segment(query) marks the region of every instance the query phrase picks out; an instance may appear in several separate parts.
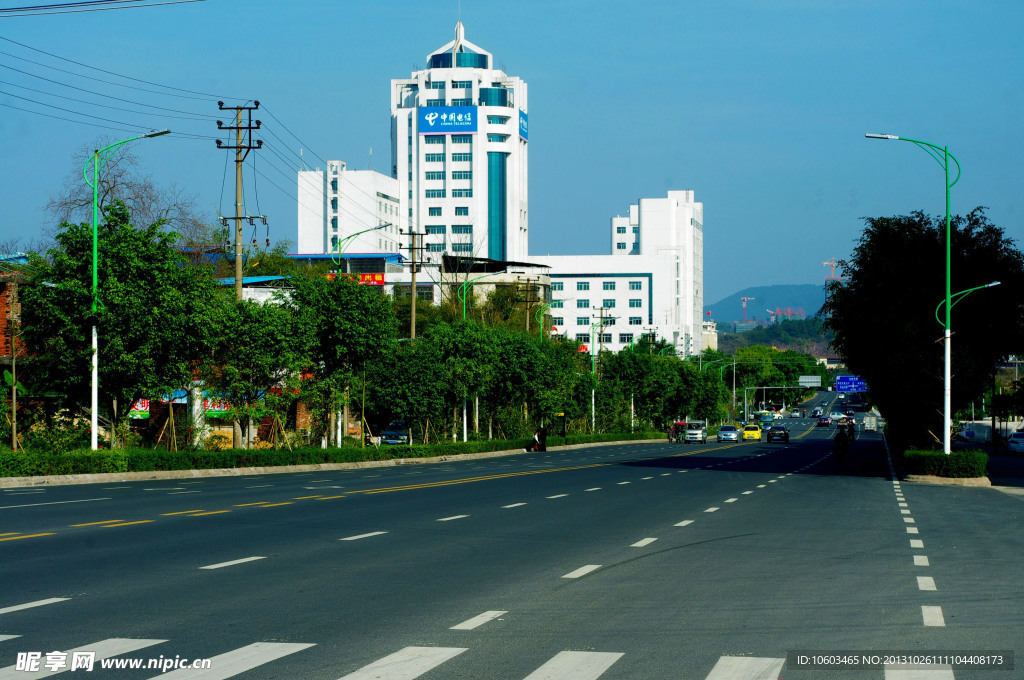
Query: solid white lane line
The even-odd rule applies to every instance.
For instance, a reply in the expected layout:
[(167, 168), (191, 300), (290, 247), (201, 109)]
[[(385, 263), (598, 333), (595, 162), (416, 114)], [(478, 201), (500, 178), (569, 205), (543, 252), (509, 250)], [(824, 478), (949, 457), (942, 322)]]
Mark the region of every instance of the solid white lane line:
[(917, 579), (919, 590), (926, 591), (936, 591), (937, 589), (933, 577), (922, 576), (918, 576)]
[(375, 531), (371, 532), (362, 534), (339, 539), (339, 540), (344, 541), (353, 541), (385, 534), (389, 532), (385, 531)]
[(685, 520), (675, 524), (674, 526), (681, 527), (686, 526), (693, 523), (695, 521), (693, 520)]
[(922, 606), (922, 610), (923, 624), (926, 626), (941, 627), (945, 627), (944, 617), (940, 606)]
[(621, 657), (623, 653), (567, 651), (562, 651), (528, 676), (523, 680), (594, 680), (599, 677)]
[(659, 539), (649, 537), (641, 540), (631, 545), (631, 547), (645, 547)]
[(0, 506), (0, 509), (20, 508), (27, 507), (33, 507), (60, 504), (64, 504), (110, 500), (111, 498), (107, 497), (105, 498), (98, 498), (75, 500), (62, 501), (15, 505), (10, 505)]
[(705, 680), (776, 680), (780, 673), (785, 659), (777, 658), (741, 657), (721, 656), (712, 671), (707, 675)]
[(485, 612), (456, 625), (451, 627), (452, 630), (471, 630), (476, 628), (483, 624), (495, 619), (507, 613), (505, 610), (494, 610)]
[(68, 600), (71, 598), (49, 598), (43, 600), (35, 601), (23, 604), (0, 608), (0, 614), (3, 614), (12, 612), (51, 604)]
[(599, 490), (601, 490), (601, 488), (599, 487), (595, 487), (593, 488), (589, 488), (584, 491), (588, 492), (591, 492)]
[(910, 539), (910, 548), (924, 548), (923, 540), (915, 539)]
[(587, 574), (599, 568), (603, 565), (586, 565), (562, 576), (562, 578), (578, 578)]
[(567, 494), (559, 494), (555, 495), (546, 497), (548, 499), (555, 499), (559, 498), (566, 497), (569, 495)]
[(937, 665), (928, 666), (922, 665), (909, 666), (911, 667), (890, 666), (886, 666), (884, 670), (884, 676), (885, 680), (956, 680), (951, 666), (947, 665), (943, 666)]
[(718, 508), (720, 507), (709, 507), (703, 512), (708, 513), (715, 512), (720, 509)]
[(732, 503), (738, 500), (738, 498), (730, 498), (724, 501), (726, 503)]
[(70, 670), (72, 656), (74, 652), (95, 652), (95, 660), (97, 661), (124, 654), (165, 642), (167, 640), (151, 639), (135, 639), (111, 638), (77, 648), (66, 650), (67, 666), (61, 670), (51, 671), (45, 668), (45, 653), (40, 666), (40, 670), (35, 672), (28, 672), (21, 670), (16, 670), (17, 666), (10, 666), (0, 669), (0, 680), (12, 680), (32, 678), (46, 678)]
[(923, 555), (914, 555), (914, 566), (930, 566), (928, 557)]
[(282, 643), (258, 642), (211, 658), (211, 668), (203, 670), (184, 668), (155, 676), (149, 680), (224, 680), (280, 658), (306, 649), (315, 645), (311, 643)]
[(916, 527), (907, 527), (906, 530), (908, 534), (919, 534), (919, 529)]
[(507, 509), (526, 505), (527, 503), (523, 502), (519, 502), (517, 503), (510, 504), (508, 505), (502, 506), (503, 509)]
[(4, 641), (21, 637), (21, 635), (0, 635), (0, 641)]
[(264, 556), (250, 556), (252, 557), (243, 558), (231, 561), (200, 567), (198, 569), (210, 570), (222, 568), (248, 562), (266, 559)]
[(441, 522), (445, 522), (468, 517), (470, 516), (467, 513), (462, 515), (457, 515), (444, 518), (441, 518), (435, 521)]

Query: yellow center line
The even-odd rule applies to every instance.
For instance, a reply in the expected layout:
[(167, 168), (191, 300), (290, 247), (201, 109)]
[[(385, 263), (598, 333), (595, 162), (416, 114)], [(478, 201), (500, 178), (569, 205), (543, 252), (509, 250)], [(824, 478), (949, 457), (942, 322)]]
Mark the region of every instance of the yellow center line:
[(242, 504), (238, 504), (232, 507), (244, 507), (260, 505), (264, 505), (268, 502), (260, 501), (262, 502), (254, 502)]
[(353, 490), (349, 494), (375, 494), (418, 489), (430, 488), (498, 479), (563, 471), (592, 468), (612, 465), (612, 463), (598, 463), (585, 465), (548, 469), (505, 473), (429, 483), (364, 490)]
[(195, 514), (189, 515), (194, 517), (210, 515), (228, 513), (232, 510), (221, 510), (219, 511), (214, 511), (200, 512)]
[(76, 527), (93, 526), (98, 525), (109, 524), (122, 522), (125, 520), (118, 519), (116, 520), (109, 520), (78, 524), (74, 524), (69, 526)]
[(8, 541), (29, 538), (45, 536), (54, 535), (53, 532), (48, 533), (43, 533), (27, 535), (14, 536), (6, 538), (0, 538), (0, 541)]
[(281, 503), (266, 504), (261, 507), (265, 508), (281, 506), (285, 505), (292, 504), (292, 502), (279, 502)]
[(161, 514), (161, 516), (173, 516), (178, 515), (195, 513), (199, 513), (203, 512), (202, 508), (197, 510), (181, 511)]
[(127, 526), (145, 523), (149, 523), (155, 520), (137, 520), (139, 521), (124, 522), (116, 524), (108, 524), (104, 526), (104, 528), (117, 527)]
[(298, 497), (297, 497), (292, 500), (299, 500), (310, 499), (319, 498), (322, 496), (320, 495), (310, 495), (312, 496)]
[(338, 495), (336, 496), (331, 496), (319, 497), (318, 500), (327, 500), (334, 499), (343, 498), (346, 496), (344, 495)]

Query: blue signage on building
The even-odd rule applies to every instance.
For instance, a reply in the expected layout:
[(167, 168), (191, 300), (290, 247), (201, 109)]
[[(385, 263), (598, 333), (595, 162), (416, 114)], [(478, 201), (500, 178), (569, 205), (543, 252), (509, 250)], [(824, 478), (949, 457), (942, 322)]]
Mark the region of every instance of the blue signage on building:
[(441, 107), (419, 107), (418, 112), (418, 130), (420, 135), (451, 134), (465, 134), (476, 133), (478, 129), (477, 122), (478, 110), (476, 106), (445, 106)]
[(520, 138), (524, 141), (528, 141), (528, 114), (519, 109), (519, 134)]
[(867, 388), (865, 382), (858, 376), (838, 376), (836, 380), (836, 391), (841, 392), (866, 392)]

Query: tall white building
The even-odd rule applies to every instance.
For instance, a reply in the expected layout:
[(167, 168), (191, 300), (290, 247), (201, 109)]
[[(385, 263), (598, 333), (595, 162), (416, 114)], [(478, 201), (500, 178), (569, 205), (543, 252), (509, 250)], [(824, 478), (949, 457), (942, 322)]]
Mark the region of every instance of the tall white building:
[(694, 201), (694, 191), (669, 191), (666, 197), (643, 199), (631, 206), (626, 216), (612, 217), (610, 227), (610, 253), (606, 255), (531, 256), (530, 261), (549, 266), (552, 289), (551, 315), (558, 334), (606, 349), (616, 351), (638, 340), (641, 335), (652, 334), (675, 345), (677, 355), (699, 354), (703, 347), (703, 204)]
[(401, 198), (408, 223), (415, 231), (428, 234), (417, 244), (426, 247), (422, 258), (429, 261), (442, 253), (506, 260), (524, 260), (528, 253), (528, 126), (527, 83), (494, 67), (492, 54), (465, 40), (462, 22), (456, 25), (455, 39), (427, 56), (427, 68), (413, 72), (410, 78), (391, 80), (392, 172), (403, 188)]

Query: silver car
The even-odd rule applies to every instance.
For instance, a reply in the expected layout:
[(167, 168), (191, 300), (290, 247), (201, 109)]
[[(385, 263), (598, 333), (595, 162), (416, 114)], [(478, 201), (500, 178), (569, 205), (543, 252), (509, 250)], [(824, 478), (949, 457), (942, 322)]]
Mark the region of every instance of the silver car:
[(1010, 452), (1024, 452), (1024, 431), (1020, 432), (1012, 432), (1007, 440), (1007, 447)]
[(738, 442), (740, 438), (740, 431), (736, 426), (730, 425), (724, 425), (719, 428), (717, 435), (717, 442), (730, 441), (734, 441)]

